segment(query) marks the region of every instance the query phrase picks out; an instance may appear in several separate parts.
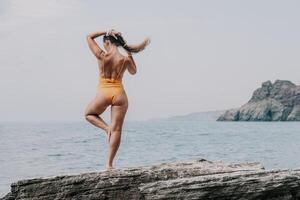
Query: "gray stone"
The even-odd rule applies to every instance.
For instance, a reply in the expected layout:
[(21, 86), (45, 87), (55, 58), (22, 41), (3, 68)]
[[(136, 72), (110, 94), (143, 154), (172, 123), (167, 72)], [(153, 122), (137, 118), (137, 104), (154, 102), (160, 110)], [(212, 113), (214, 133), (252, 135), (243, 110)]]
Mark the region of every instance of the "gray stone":
[(101, 199), (134, 200), (175, 199), (223, 200), (230, 199), (284, 200), (300, 199), (300, 169), (266, 170), (259, 162), (253, 162), (232, 164), (221, 161), (208, 161), (204, 159), (181, 162), (164, 163), (148, 166), (132, 167), (121, 169), (117, 169), (110, 171), (103, 171), (79, 174), (21, 180), (15, 183), (11, 184), (11, 192), (1, 199), (4, 200), (14, 200), (18, 199), (27, 200), (38, 200), (72, 199), (88, 200)]
[(263, 82), (261, 87), (255, 90), (250, 100), (239, 108), (230, 109), (226, 111), (218, 117), (217, 121), (300, 121), (300, 112), (299, 108), (300, 102), (300, 87), (289, 81), (285, 80), (276, 80), (273, 84), (269, 81)]
[(287, 119), (287, 120), (292, 121), (300, 121), (300, 105), (295, 105), (293, 108), (292, 112), (290, 113)]
[(230, 109), (226, 111), (225, 112), (225, 113), (220, 116), (217, 120), (222, 121), (228, 120), (229, 121), (237, 121), (239, 118), (239, 112), (240, 112), (238, 108), (232, 108), (234, 109)]

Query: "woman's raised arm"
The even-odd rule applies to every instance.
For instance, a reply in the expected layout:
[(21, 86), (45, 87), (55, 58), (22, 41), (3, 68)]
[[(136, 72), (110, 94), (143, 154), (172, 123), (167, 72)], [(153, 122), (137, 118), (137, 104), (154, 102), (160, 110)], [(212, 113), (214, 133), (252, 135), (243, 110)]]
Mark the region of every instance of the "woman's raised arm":
[(94, 39), (95, 38), (106, 34), (108, 32), (104, 31), (99, 31), (101, 32), (97, 32), (91, 33), (86, 36), (87, 42), (89, 47), (92, 52), (96, 57), (97, 58), (101, 60), (103, 60), (105, 52), (105, 51), (100, 48)]

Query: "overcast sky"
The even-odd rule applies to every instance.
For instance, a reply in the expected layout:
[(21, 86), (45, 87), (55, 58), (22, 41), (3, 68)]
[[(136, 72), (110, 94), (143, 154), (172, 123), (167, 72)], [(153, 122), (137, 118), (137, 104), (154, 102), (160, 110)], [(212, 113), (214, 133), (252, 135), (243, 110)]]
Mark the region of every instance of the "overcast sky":
[[(129, 100), (129, 108), (125, 120), (141, 120), (179, 115), (194, 112), (226, 109), (240, 106), (248, 101), (254, 90), (267, 80), (285, 79), (300, 84), (300, 11), (300, 2), (296, 0), (253, 0), (243, 1), (235, 0), (177, 1), (171, 0), (131, 1), (67, 0), (0, 0), (0, 87), (1, 91), (0, 108), (0, 121), (57, 120), (72, 121), (84, 120), (83, 115), (86, 105), (95, 97), (98, 76), (97, 61), (88, 48), (85, 38), (88, 33), (96, 31), (103, 31), (113, 28), (121, 32), (128, 43), (139, 43), (146, 37), (150, 37), (152, 41), (146, 50), (134, 56), (139, 71), (133, 76), (126, 72), (124, 76), (124, 83)], [(102, 48), (102, 38), (97, 39)], [(108, 116), (109, 108), (104, 115)]]

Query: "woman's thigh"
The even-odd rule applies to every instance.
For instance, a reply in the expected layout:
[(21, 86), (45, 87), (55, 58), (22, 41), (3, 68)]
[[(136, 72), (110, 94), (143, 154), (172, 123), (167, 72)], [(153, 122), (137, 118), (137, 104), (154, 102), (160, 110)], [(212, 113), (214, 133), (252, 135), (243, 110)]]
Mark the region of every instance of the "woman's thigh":
[(103, 113), (109, 105), (108, 101), (107, 100), (103, 94), (104, 93), (99, 92), (95, 95), (97, 96), (90, 102), (86, 108), (85, 113), (85, 115), (89, 115), (90, 114), (95, 115), (99, 115)]
[(111, 107), (111, 123), (113, 131), (121, 131), (123, 126), (124, 119), (128, 108), (128, 99), (125, 90), (123, 90), (118, 96), (114, 102)]

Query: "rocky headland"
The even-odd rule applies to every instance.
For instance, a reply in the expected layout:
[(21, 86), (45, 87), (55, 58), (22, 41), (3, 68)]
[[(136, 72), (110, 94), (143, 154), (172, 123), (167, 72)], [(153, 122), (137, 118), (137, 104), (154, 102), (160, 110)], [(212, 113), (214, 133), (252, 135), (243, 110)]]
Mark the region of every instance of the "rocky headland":
[(218, 117), (217, 121), (300, 121), (300, 86), (296, 85), (290, 81), (284, 80), (277, 80), (273, 83), (270, 81), (263, 82), (261, 87), (255, 90), (250, 100), (239, 108), (230, 109)]
[(210, 161), (202, 159), (192, 161), (164, 163), (148, 166), (133, 167), (108, 171), (103, 171), (73, 175), (62, 175), (54, 177), (28, 179), (19, 181), (11, 184), (11, 191), (1, 200), (56, 200), (60, 199), (93, 200), (99, 199), (128, 200), (180, 199), (217, 200), (242, 199), (243, 200), (293, 200), (300, 199), (300, 169), (266, 170), (259, 162), (247, 163), (240, 163), (232, 164), (219, 161)]

